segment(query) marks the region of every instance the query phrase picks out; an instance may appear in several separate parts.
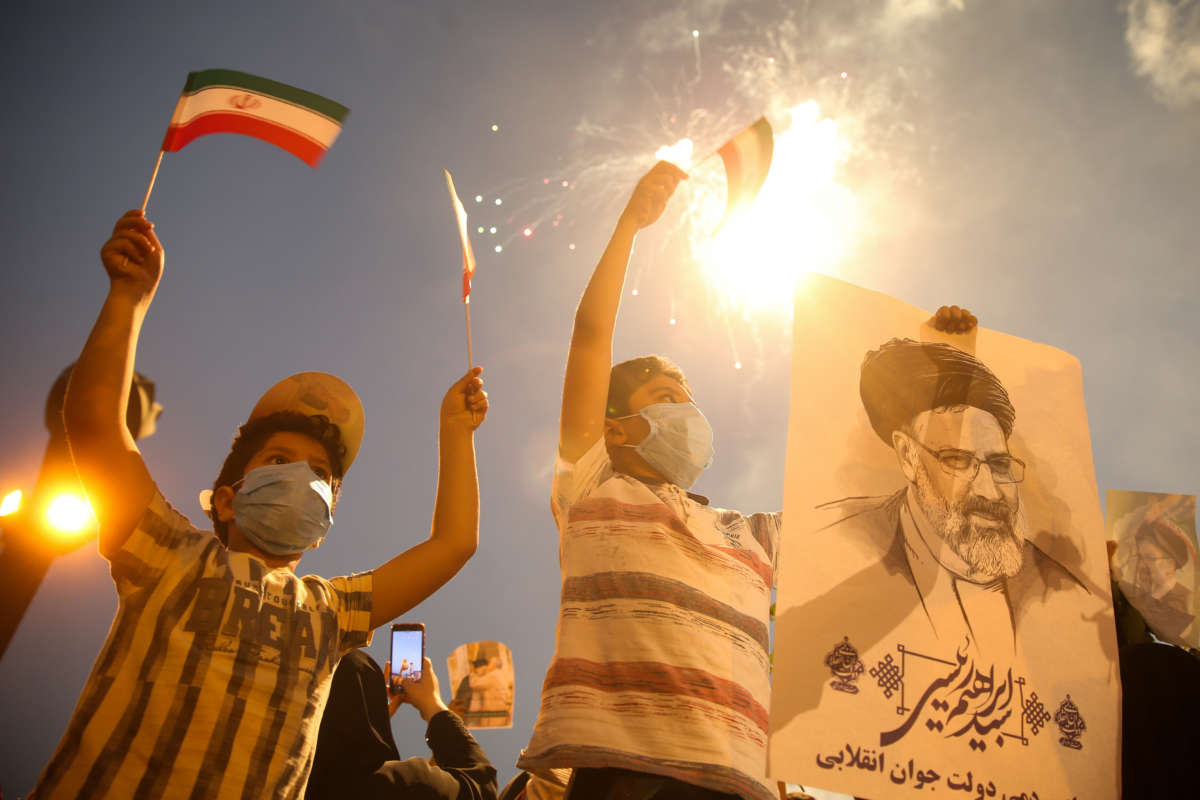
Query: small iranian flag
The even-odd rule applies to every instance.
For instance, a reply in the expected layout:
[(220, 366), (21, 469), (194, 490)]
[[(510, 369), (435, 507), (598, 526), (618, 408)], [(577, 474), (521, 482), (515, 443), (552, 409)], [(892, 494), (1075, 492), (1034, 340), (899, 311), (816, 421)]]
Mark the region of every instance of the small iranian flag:
[(337, 137), (349, 110), (340, 104), (319, 95), (265, 78), (235, 71), (218, 69), (189, 73), (182, 95), (175, 109), (161, 149), (168, 152), (178, 151), (198, 137), (216, 133), (234, 133), (256, 137), (286, 150), (315, 168)]
[(474, 369), (473, 351), (470, 318), (470, 302), (471, 282), (476, 266), (475, 258), (470, 243), (467, 228), (467, 215), (462, 203), (456, 192), (452, 177), (448, 170), (443, 169), (444, 175), (455, 213), (463, 253), (462, 274), (462, 297), (464, 306), (469, 369)]
[(469, 303), (469, 297), (471, 289), (471, 280), (475, 270), (476, 264), (467, 229), (468, 218), (464, 207), (456, 191), (451, 174), (444, 169), (444, 175), (454, 210), (463, 254), (462, 279), (462, 296), (464, 303)]
[(727, 203), (725, 215), (718, 229), (726, 224), (729, 219), (752, 202), (765, 181), (772, 161), (774, 137), (772, 128), (766, 118), (762, 117), (728, 141), (717, 152), (724, 163), (727, 179)]

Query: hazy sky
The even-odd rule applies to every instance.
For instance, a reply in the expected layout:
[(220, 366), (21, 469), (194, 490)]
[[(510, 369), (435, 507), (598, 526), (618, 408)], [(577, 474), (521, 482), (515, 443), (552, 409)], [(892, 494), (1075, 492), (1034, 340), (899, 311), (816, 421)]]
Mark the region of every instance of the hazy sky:
[[(837, 124), (848, 149), (837, 179), (855, 199), (858, 222), (832, 274), (920, 305), (965, 304), (989, 327), (1058, 346), (1082, 359), (1099, 487), (1196, 493), (1200, 486), (1197, 350), (1200, 343), (1200, 3), (1195, 0), (906, 0), (521, 2), (364, 0), (213, 3), (23, 3), (6, 13), (0, 44), (6, 111), (0, 123), (4, 273), (0, 338), (4, 343), (0, 492), (32, 484), (46, 439), (41, 412), (49, 384), (78, 353), (107, 289), (97, 253), (117, 216), (140, 203), (160, 140), (188, 71), (218, 67), (260, 74), (331, 97), (352, 109), (343, 134), (317, 171), (256, 139), (209, 136), (166, 158), (149, 209), (167, 253), (166, 273), (145, 327), (137, 367), (156, 381), (165, 415), (141, 449), (164, 495), (200, 524), (196, 493), (211, 484), (233, 434), (261, 392), (283, 376), (309, 368), (336, 372), (357, 388), (367, 410), (366, 437), (325, 546), (305, 557), (300, 570), (329, 576), (371, 568), (426, 536), (434, 489), (438, 400), (466, 366), (456, 238), (440, 169), (451, 168), (468, 209), (479, 259), (472, 305), (476, 359), (484, 365), (493, 411), (477, 437), (483, 510), (479, 552), (454, 581), (405, 618), (428, 625), (430, 655), (446, 688), (445, 657), (461, 642), (494, 637), (512, 646), (517, 672), (515, 728), (478, 735), (505, 781), (535, 719), (540, 683), (552, 652), (559, 583), (556, 532), (547, 506), (562, 372), (574, 306), (628, 192), (659, 146), (690, 136), (704, 152), (743, 125), (811, 99)], [(665, 351), (680, 361), (717, 433), (717, 461), (696, 487), (720, 505), (751, 511), (780, 507), (791, 343), (787, 310), (740, 307), (725, 301), (690, 256), (680, 214), (693, 188), (685, 184), (668, 215), (639, 241), (613, 355)], [(25, 793), (56, 745), (116, 608), (105, 562), (88, 546), (54, 564), (0, 667), (0, 788)], [(426, 755), (419, 715), (404, 708), (392, 720), (403, 755)], [(804, 266), (809, 239), (797, 233), (773, 261)], [(379, 635), (370, 651), (383, 662), (388, 637)]]

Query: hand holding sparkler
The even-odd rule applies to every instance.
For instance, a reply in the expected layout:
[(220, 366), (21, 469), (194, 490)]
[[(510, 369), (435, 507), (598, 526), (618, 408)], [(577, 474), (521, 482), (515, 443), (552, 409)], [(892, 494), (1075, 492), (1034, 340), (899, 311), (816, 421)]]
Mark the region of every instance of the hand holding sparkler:
[(689, 176), (675, 165), (665, 161), (660, 161), (640, 179), (621, 217), (621, 224), (631, 223), (639, 230), (653, 224), (663, 213), (667, 204), (680, 182)]

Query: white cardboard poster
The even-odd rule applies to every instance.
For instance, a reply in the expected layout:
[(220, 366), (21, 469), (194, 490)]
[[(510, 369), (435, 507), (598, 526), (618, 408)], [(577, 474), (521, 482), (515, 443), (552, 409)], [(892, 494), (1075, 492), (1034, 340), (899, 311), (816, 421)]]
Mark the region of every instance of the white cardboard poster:
[(1119, 796), (1119, 677), (1103, 519), (1099, 508), (1079, 362), (1060, 350), (986, 329), (969, 336), (938, 334), (923, 324), (931, 314), (889, 297), (822, 276), (811, 276), (797, 290), (780, 580), (778, 588), (768, 774), (773, 778), (879, 800), (928, 796), (1107, 800)]

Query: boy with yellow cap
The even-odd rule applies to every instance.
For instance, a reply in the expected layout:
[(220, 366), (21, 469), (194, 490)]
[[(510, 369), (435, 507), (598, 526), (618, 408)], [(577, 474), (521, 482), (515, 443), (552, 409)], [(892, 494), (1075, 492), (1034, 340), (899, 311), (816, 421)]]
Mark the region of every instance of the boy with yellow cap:
[(152, 225), (140, 211), (129, 211), (118, 222), (100, 254), (111, 283), (108, 295), (73, 373), (64, 406), (66, 432), (79, 475), (98, 519), (100, 553), (109, 561), (119, 600), (118, 613), (62, 739), (30, 797), (298, 797), (304, 789), (334, 668), (342, 654), (369, 643), (372, 630), (415, 606), (451, 578), (474, 553), (478, 534), (478, 497), (473, 434), (488, 410), (478, 366), (450, 387), (441, 405), (438, 489), (430, 537), (370, 572), (331, 579), (294, 574), (303, 552), (319, 545), (329, 527), (341, 482), (362, 444), (363, 408), (351, 388), (333, 375), (309, 372), (285, 379), (261, 397), (235, 439), (208, 500), (216, 535), (197, 530), (162, 498), (123, 422), (139, 331), (163, 272), (164, 255)]

